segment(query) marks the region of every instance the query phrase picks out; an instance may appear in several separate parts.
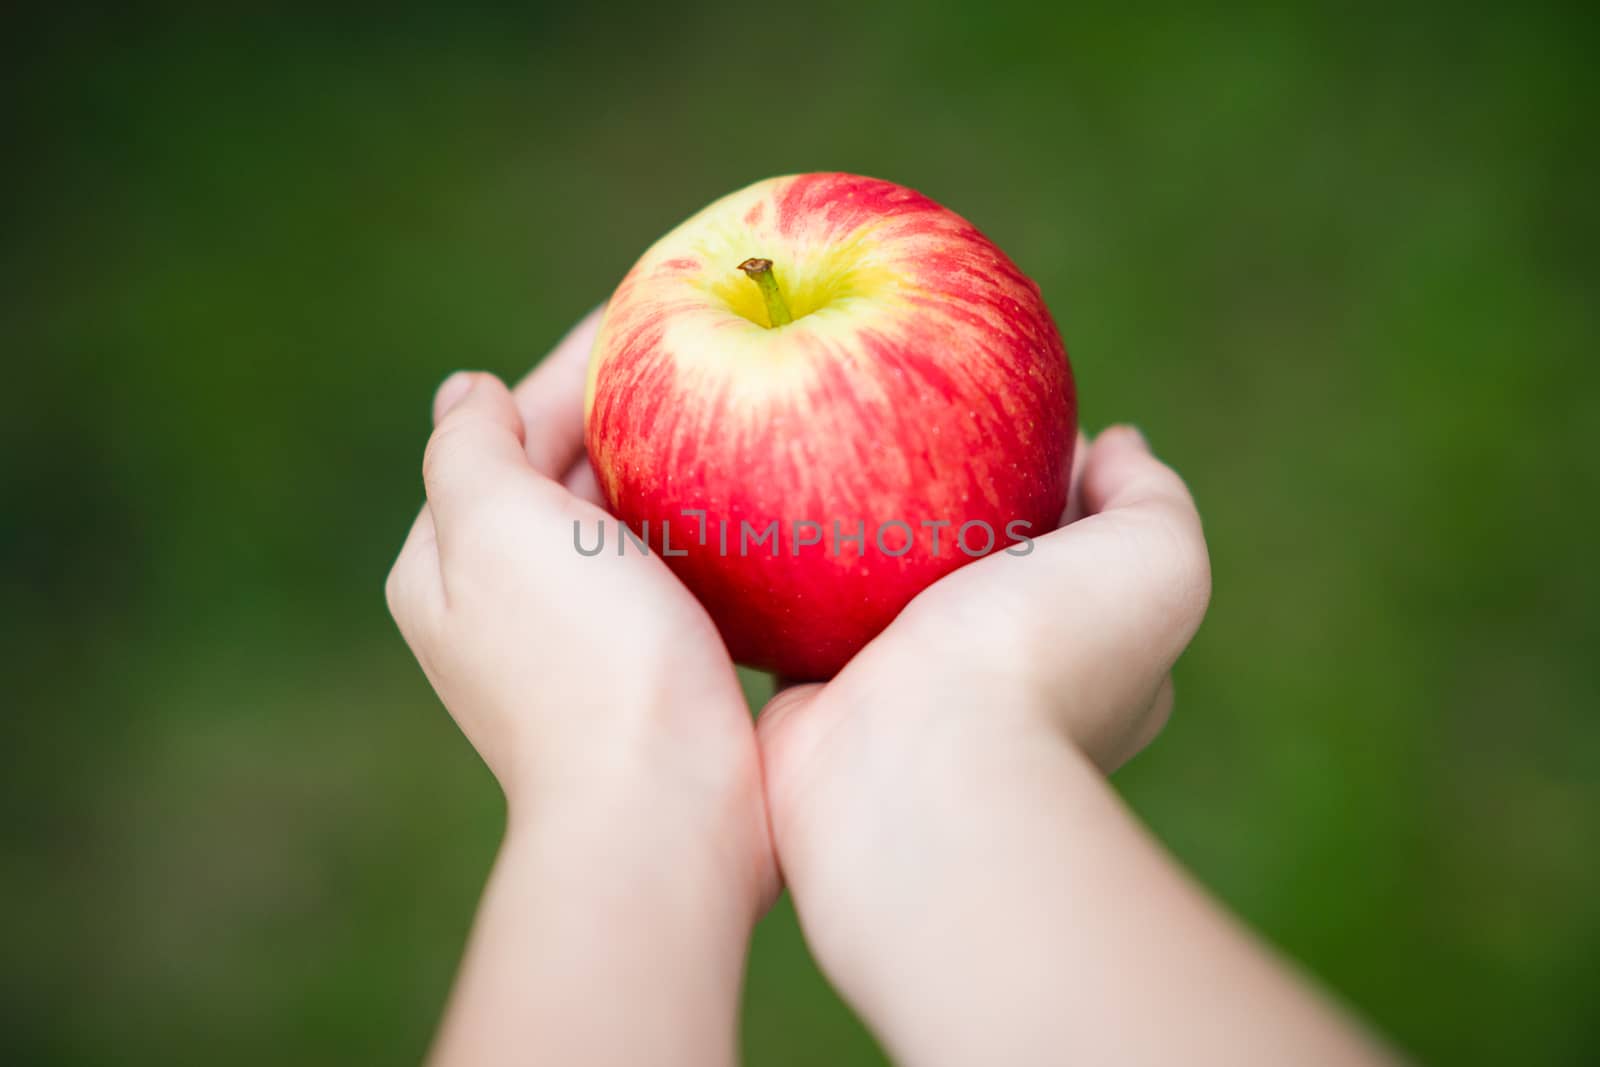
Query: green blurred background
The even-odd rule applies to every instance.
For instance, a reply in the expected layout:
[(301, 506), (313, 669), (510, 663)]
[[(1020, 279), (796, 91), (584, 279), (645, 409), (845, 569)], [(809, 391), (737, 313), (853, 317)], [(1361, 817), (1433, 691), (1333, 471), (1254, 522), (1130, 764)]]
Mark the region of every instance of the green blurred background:
[[(1118, 779), (1132, 805), (1219, 896), (1424, 1061), (1588, 1064), (1600, 1057), (1600, 708), (1594, 407), (1600, 388), (1595, 36), (1585, 9), (1529, 6), (1488, 15), (1388, 5), (1202, 18), (1189, 6), (1084, 12), (1053, 4), (696, 9), (612, 3), (581, 12), (378, 14), (12, 13), (3, 25), (6, 195), (0, 293), (8, 407), (3, 454), (4, 823), (0, 1060), (9, 1064), (414, 1062), (427, 1043), (501, 828), (498, 792), (428, 689), (386, 615), (380, 585), (421, 495), (418, 470), (432, 388), (458, 366), (519, 375), (666, 229), (717, 195), (777, 172), (846, 168), (911, 184), (973, 219), (1040, 282), (1072, 351), (1088, 427), (1133, 419), (1192, 482), (1208, 523), (1216, 570), (1212, 615), (1179, 671), (1179, 711), (1164, 738)], [(816, 973), (785, 903), (760, 927), (748, 981), (744, 1045), (756, 1064), (879, 1063), (882, 1056)]]

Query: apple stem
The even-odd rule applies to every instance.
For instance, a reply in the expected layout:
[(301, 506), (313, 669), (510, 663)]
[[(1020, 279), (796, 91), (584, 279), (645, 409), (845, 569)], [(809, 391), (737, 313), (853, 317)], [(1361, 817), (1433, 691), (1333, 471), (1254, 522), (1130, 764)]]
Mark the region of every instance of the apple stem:
[(771, 328), (787, 325), (792, 322), (793, 318), (780, 290), (772, 269), (773, 265), (770, 259), (754, 257), (746, 260), (739, 265), (738, 269), (744, 272), (759, 288), (764, 300)]

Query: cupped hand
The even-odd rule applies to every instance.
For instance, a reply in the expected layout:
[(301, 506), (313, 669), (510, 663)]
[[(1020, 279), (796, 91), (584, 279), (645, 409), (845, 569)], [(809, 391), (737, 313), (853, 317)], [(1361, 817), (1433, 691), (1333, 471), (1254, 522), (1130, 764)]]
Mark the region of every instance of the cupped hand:
[(928, 1064), (1011, 1063), (1380, 1064), (1396, 1060), (1214, 904), (1125, 809), (1102, 775), (1150, 741), (1172, 708), (1169, 672), (1201, 622), (1210, 594), (1209, 563), (1196, 509), (1182, 482), (1130, 428), (1115, 428), (1081, 451), (1076, 498), (1059, 529), (1038, 539), (1029, 555), (987, 557), (936, 582), (829, 684), (780, 693), (760, 725), (773, 839), (808, 942), (820, 965), (897, 1062)]
[[(1197, 629), (1210, 598), (1209, 564), (1197, 509), (1180, 476), (1153, 456), (1140, 432), (1130, 427), (1113, 427), (1092, 443), (1079, 435), (1070, 501), (1059, 528), (1034, 540), (1026, 554), (998, 553), (954, 572), (927, 589), (832, 682), (784, 689), (762, 713), (767, 744), (782, 747), (791, 732), (821, 733), (834, 725), (822, 720), (850, 709), (866, 716), (887, 695), (895, 706), (917, 703), (924, 727), (934, 715), (952, 714), (974, 729), (1008, 727), (1022, 720), (1053, 727), (1107, 772), (1122, 764), (1157, 735), (1173, 707), (1170, 669)], [(821, 701), (826, 715), (809, 707)]]
[(1034, 540), (1027, 555), (997, 553), (949, 574), (922, 593), (831, 682), (783, 689), (763, 711), (759, 724), (774, 842), (790, 883), (840, 862), (843, 835), (882, 843), (902, 818), (915, 818), (921, 790), (944, 788), (985, 760), (993, 767), (1027, 760), (1038, 746), (1068, 744), (1105, 772), (1118, 767), (1157, 736), (1173, 707), (1171, 668), (1197, 629), (1210, 598), (1210, 570), (1198, 513), (1182, 479), (1153, 455), (1138, 430), (1120, 426), (1077, 444), (1070, 502), (1059, 528)]
[[(653, 834), (712, 850), (734, 880), (748, 883), (754, 909), (775, 891), (763, 804), (758, 748), (740, 685), (714, 624), (656, 555), (615, 553), (616, 521), (604, 512), (582, 448), (583, 392), (588, 354), (598, 322), (598, 312), (581, 322), (513, 393), (489, 373), (456, 373), (439, 388), (423, 469), (427, 500), (388, 578), (387, 597), (395, 620), (438, 695), (506, 792), (511, 823), (530, 814), (649, 845)], [(587, 557), (576, 550), (575, 523), (589, 549), (602, 522), (608, 550)]]

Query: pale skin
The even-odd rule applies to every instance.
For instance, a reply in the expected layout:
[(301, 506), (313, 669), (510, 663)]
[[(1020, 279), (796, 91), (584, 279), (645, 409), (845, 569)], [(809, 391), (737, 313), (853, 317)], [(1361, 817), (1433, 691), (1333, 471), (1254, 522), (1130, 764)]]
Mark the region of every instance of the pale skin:
[(1129, 427), (1080, 441), (1068, 514), (1027, 556), (995, 555), (961, 569), (924, 592), (829, 684), (785, 688), (752, 724), (732, 665), (708, 616), (657, 556), (580, 556), (571, 545), (573, 519), (591, 529), (604, 512), (582, 448), (582, 390), (596, 316), (590, 315), (513, 391), (488, 374), (456, 374), (440, 387), (423, 468), (427, 500), (388, 579), (389, 607), (434, 689), (504, 789), (508, 824), (431, 1057), (434, 1065), (734, 1063), (740, 986), (752, 927), (786, 884), (818, 964), (897, 1061), (914, 1065), (994, 1063), (1387, 1064), (1392, 1055), (1210, 900), (1127, 812), (1104, 777), (1156, 737), (1174, 704), (1169, 671), (1197, 629), (1209, 598), (1209, 568), (1199, 518), (1185, 485)]

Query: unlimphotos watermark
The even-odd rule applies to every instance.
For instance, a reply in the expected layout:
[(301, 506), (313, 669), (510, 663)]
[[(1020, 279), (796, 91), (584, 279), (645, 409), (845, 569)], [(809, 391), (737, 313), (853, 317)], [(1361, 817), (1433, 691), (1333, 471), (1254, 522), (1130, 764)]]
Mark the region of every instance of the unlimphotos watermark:
[(642, 521), (637, 530), (620, 521), (601, 519), (594, 522), (590, 540), (580, 520), (573, 520), (573, 546), (581, 556), (596, 558), (608, 549), (607, 526), (613, 527), (609, 541), (618, 557), (632, 551), (648, 556), (653, 550), (665, 557), (683, 557), (696, 548), (714, 550), (718, 556), (784, 555), (799, 557), (804, 553), (820, 551), (835, 559), (844, 556), (844, 546), (853, 546), (856, 557), (864, 557), (871, 549), (888, 558), (901, 558), (922, 546), (935, 559), (947, 548), (975, 559), (989, 554), (1003, 543), (1006, 554), (1025, 556), (1032, 552), (1031, 521), (1015, 519), (1003, 524), (1003, 542), (994, 525), (980, 518), (966, 521), (891, 519), (870, 524), (864, 519), (826, 523), (808, 519), (772, 520), (761, 526), (742, 519), (735, 524), (726, 519), (710, 521), (704, 509), (682, 509), (681, 517), (693, 521), (694, 533), (678, 537), (669, 518)]

